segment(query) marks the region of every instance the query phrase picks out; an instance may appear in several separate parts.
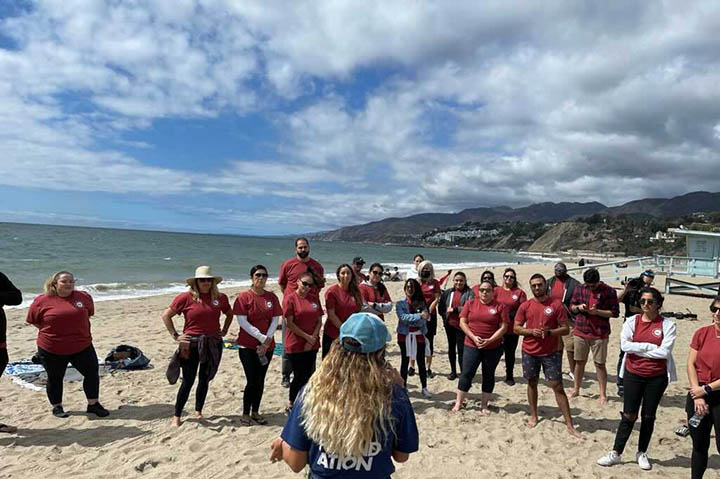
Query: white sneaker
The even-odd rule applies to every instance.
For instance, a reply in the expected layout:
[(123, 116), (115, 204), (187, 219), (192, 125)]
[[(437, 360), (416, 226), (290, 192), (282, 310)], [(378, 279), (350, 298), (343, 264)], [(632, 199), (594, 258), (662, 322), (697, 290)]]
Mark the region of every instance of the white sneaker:
[(429, 392), (427, 388), (422, 388), (421, 395), (426, 398), (428, 399), (432, 397), (432, 396)]
[(652, 466), (649, 460), (646, 452), (637, 452), (636, 455), (636, 459), (638, 464), (641, 469), (646, 470), (651, 470)]
[(574, 372), (568, 372), (568, 375), (571, 380), (574, 381), (575, 377), (573, 373)]
[(606, 455), (597, 460), (597, 464), (603, 466), (610, 466), (621, 463), (621, 456), (616, 451), (612, 450)]

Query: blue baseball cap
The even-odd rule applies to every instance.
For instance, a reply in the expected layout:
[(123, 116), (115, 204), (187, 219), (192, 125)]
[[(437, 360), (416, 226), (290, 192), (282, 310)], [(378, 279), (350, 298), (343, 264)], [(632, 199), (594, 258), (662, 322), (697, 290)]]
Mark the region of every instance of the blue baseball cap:
[[(391, 340), (391, 336), (384, 322), (376, 315), (369, 313), (354, 313), (341, 325), (340, 329), (339, 340), (342, 347), (349, 351), (359, 353), (372, 353), (380, 350)], [(355, 346), (343, 341), (346, 338), (350, 338), (358, 342), (360, 346)]]

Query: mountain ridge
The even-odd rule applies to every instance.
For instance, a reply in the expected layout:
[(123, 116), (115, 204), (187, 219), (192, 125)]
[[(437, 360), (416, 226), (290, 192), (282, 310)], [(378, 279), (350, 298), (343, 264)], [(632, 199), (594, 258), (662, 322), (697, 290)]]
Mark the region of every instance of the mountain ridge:
[(618, 206), (610, 207), (596, 201), (586, 202), (544, 202), (516, 208), (505, 206), (468, 208), (456, 213), (421, 213), (404, 217), (391, 217), (359, 225), (348, 226), (329, 231), (312, 233), (310, 237), (321, 240), (366, 242), (377, 243), (402, 241), (419, 236), (436, 228), (444, 228), (458, 226), (469, 221), (481, 223), (502, 222), (515, 222), (552, 223), (571, 220), (595, 214), (618, 216), (623, 214), (662, 217), (720, 210), (720, 192), (716, 193), (697, 191), (669, 198), (648, 198), (631, 201)]

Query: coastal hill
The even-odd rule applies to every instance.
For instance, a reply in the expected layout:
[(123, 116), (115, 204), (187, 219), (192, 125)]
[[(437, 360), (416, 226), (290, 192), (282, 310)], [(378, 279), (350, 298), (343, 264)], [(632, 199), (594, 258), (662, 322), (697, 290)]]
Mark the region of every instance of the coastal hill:
[[(461, 244), (467, 246), (493, 248), (517, 248), (529, 247), (544, 234), (554, 227), (554, 223), (572, 222), (589, 217), (630, 218), (636, 221), (656, 219), (665, 219), (702, 212), (720, 211), (720, 193), (693, 192), (672, 198), (649, 198), (632, 201), (618, 206), (608, 207), (598, 202), (576, 203), (565, 202), (559, 203), (547, 202), (516, 208), (506, 206), (473, 208), (454, 213), (427, 213), (398, 218), (389, 218), (361, 225), (350, 226), (311, 235), (315, 239), (325, 240), (381, 243), (420, 244), (444, 244), (432, 239), (442, 233), (456, 233), (461, 230), (483, 234), (483, 228), (490, 231), (497, 229), (511, 231), (500, 231), (472, 241), (448, 241), (449, 244)], [(562, 247), (571, 238), (575, 239), (572, 243), (580, 246), (586, 227), (581, 225), (560, 225), (559, 230), (548, 235), (532, 249), (545, 251), (549, 248)], [(660, 222), (646, 221), (644, 226), (635, 233), (645, 235), (647, 229), (652, 230), (660, 226)], [(537, 226), (533, 228), (515, 226), (507, 227), (511, 225), (531, 224)], [(465, 237), (470, 240), (472, 235), (468, 233)]]

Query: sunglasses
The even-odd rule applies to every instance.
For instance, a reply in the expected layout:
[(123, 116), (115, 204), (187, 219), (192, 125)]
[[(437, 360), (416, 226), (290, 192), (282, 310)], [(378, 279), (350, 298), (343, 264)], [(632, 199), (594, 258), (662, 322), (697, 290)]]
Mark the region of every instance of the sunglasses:
[(713, 305), (711, 305), (709, 309), (713, 314), (718, 312), (719, 310), (720, 312), (720, 307)]
[(211, 282), (214, 280), (211, 278), (198, 278), (197, 281), (200, 282)]
[(313, 286), (313, 283), (304, 281), (301, 281), (301, 284), (306, 287), (310, 287)]
[(371, 274), (380, 275), (382, 274), (382, 271), (372, 270), (374, 271), (370, 271)]
[(253, 276), (257, 278), (267, 278), (268, 276), (268, 274), (266, 273), (255, 273)]
[(505, 275), (504, 278), (507, 279), (516, 279), (516, 277), (512, 275)]
[(649, 299), (643, 298), (639, 300), (639, 303), (642, 305), (653, 305), (656, 303), (655, 299)]
[(484, 288), (480, 288), (479, 291), (481, 293), (488, 293), (492, 292), (492, 289)]

